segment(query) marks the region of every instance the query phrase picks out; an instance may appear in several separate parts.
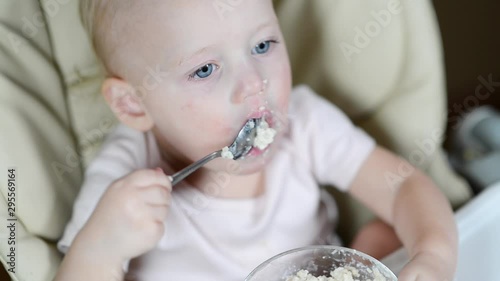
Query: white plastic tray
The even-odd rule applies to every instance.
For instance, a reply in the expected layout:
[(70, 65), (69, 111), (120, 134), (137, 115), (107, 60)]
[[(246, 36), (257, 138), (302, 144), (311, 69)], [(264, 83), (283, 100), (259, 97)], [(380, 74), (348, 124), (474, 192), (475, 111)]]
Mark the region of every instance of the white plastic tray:
[[(496, 281), (500, 280), (500, 182), (486, 189), (478, 196), (457, 212), (455, 216), (457, 222), (459, 234), (459, 257), (456, 281), (472, 281), (476, 280), (487, 281)], [(381, 261), (397, 274), (408, 260), (408, 257), (404, 249), (400, 249)]]

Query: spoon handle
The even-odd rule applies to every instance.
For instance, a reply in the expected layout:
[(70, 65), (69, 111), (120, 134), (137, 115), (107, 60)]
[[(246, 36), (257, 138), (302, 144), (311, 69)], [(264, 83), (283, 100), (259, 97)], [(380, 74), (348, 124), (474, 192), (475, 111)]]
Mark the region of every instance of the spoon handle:
[(219, 150), (208, 155), (196, 162), (190, 165), (171, 176), (172, 180), (171, 181), (173, 186), (175, 185), (191, 174), (210, 161), (221, 156), (221, 150)]

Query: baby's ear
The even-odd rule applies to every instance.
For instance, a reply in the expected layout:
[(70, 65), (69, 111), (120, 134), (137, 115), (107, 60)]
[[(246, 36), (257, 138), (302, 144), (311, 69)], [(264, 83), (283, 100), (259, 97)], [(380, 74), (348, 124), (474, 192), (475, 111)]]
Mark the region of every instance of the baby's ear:
[(105, 99), (117, 118), (126, 125), (130, 127), (144, 132), (150, 130), (153, 126), (153, 122), (139, 96), (135, 92), (134, 87), (125, 81), (117, 78), (107, 78), (104, 82), (101, 90)]

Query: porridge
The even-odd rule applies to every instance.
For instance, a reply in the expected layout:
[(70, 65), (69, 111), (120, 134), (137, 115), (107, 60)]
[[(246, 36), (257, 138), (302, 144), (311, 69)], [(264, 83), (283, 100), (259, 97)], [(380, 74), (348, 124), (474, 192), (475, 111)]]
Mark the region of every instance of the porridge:
[(276, 130), (272, 128), (270, 128), (268, 123), (263, 119), (262, 120), (257, 129), (257, 135), (255, 139), (254, 140), (254, 147), (256, 147), (261, 150), (263, 150), (270, 144), (274, 141), (274, 138), (276, 134)]
[(386, 278), (376, 269), (373, 270), (374, 278), (372, 279), (359, 279), (360, 275), (357, 269), (350, 267), (340, 267), (330, 272), (330, 277), (322, 276), (316, 277), (312, 275), (306, 270), (302, 270), (298, 271), (295, 275), (289, 276), (284, 280), (288, 281), (386, 281)]

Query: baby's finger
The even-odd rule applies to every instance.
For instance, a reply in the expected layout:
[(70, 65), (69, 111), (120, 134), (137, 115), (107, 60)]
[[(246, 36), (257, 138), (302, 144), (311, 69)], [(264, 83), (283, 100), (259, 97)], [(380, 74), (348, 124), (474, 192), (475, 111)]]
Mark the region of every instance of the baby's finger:
[(171, 201), (171, 194), (170, 190), (169, 190), (163, 186), (157, 185), (152, 186), (145, 187), (140, 189), (140, 195), (144, 203), (152, 205), (158, 205), (169, 206)]
[(145, 187), (155, 185), (160, 185), (165, 187), (169, 190), (171, 190), (171, 183), (167, 175), (165, 175), (161, 169), (144, 169), (138, 170), (132, 173), (121, 179), (122, 182), (127, 185), (131, 185), (139, 187)]

